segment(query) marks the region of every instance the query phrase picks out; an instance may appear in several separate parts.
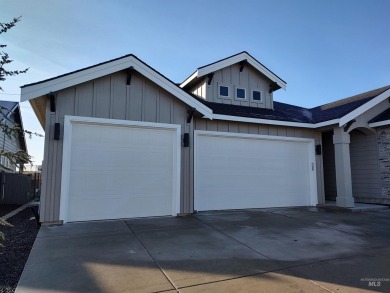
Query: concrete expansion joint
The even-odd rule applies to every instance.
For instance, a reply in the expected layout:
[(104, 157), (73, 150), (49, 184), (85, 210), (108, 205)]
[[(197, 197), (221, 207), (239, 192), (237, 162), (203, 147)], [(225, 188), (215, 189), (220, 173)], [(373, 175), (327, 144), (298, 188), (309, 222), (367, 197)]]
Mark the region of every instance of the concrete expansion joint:
[(238, 243), (246, 247), (256, 253), (270, 260), (274, 260), (269, 257), (263, 254), (242, 242), (241, 242), (233, 237), (227, 234), (220, 230), (219, 230), (212, 226), (204, 222), (198, 218), (197, 217), (193, 217), (195, 218), (200, 222), (206, 226), (222, 234)]
[(160, 270), (165, 277), (175, 290), (178, 292), (178, 288), (159, 264), (155, 258), (152, 255), (141, 240), (135, 232), (130, 226), (127, 222), (125, 222), (128, 229), (132, 232), (134, 236), (139, 242), (145, 250), (156, 265)]

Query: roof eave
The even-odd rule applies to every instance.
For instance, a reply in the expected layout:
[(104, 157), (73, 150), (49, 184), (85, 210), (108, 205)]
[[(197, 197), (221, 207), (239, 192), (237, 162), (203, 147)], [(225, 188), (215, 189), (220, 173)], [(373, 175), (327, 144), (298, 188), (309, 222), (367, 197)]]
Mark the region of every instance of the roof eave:
[(110, 62), (103, 63), (96, 66), (89, 67), (83, 70), (79, 70), (72, 73), (61, 76), (39, 83), (23, 86), (21, 89), (21, 101), (29, 101), (45, 95), (51, 92), (55, 92), (82, 83), (129, 68), (131, 66), (142, 75), (149, 79), (169, 92), (185, 103), (197, 109), (202, 114), (207, 117), (211, 117), (212, 113), (211, 109), (196, 100), (183, 90), (171, 81), (143, 62), (134, 56), (130, 55), (120, 59), (116, 59)]
[(353, 119), (354, 119), (373, 107), (375, 106), (384, 100), (390, 97), (390, 89), (388, 89), (374, 98), (370, 100), (356, 109), (350, 112), (339, 119), (339, 125), (340, 127), (344, 125)]

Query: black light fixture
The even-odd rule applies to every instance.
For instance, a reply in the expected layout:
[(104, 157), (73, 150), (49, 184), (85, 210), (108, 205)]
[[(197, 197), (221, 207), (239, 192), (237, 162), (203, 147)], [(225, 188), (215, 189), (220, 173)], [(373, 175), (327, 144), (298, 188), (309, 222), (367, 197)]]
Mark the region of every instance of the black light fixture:
[(54, 126), (54, 140), (59, 140), (60, 138), (60, 123), (55, 123)]
[(189, 147), (190, 140), (189, 133), (184, 133), (183, 138), (183, 147)]

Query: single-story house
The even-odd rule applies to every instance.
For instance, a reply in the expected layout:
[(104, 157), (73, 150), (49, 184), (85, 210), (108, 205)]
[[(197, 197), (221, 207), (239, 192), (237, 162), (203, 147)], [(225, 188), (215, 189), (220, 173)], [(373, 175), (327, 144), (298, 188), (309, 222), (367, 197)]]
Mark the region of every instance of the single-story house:
[(235, 55), (199, 68), (180, 84), (176, 84), (135, 56), (128, 55), (46, 80), (22, 86), (21, 101), (29, 101), (46, 133), (45, 141), (40, 213), (42, 222), (51, 223), (154, 216), (191, 214), (196, 211), (295, 206), (313, 206), (324, 203), (328, 199), (335, 199), (339, 207), (353, 207), (355, 202), (390, 204), (390, 126), (390, 86), (385, 87), (310, 109), (273, 101), (273, 91), (286, 88), (286, 82), (245, 51)]
[[(8, 101), (0, 101), (0, 149), (3, 155), (0, 155), (0, 170), (9, 173), (15, 173), (19, 168), (19, 171), (23, 170), (24, 166), (27, 162), (23, 160), (19, 160), (15, 161), (10, 158), (7, 154), (14, 154), (19, 151), (23, 151), (28, 154), (22, 119), (21, 115), (20, 106), (18, 102)], [(12, 131), (12, 130), (16, 124), (18, 126), (20, 131)]]

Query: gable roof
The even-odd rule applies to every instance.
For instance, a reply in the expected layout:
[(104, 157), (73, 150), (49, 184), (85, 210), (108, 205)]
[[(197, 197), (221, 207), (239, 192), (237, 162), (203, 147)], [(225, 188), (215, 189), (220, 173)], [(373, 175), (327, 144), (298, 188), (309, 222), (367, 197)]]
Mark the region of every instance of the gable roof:
[[(26, 101), (35, 99), (39, 97), (44, 96), (51, 92), (54, 92), (85, 82), (107, 75), (123, 70), (127, 69), (131, 66), (138, 72), (158, 85), (185, 103), (194, 108), (206, 117), (211, 117), (212, 111), (203, 104), (194, 99), (187, 93), (166, 77), (139, 59), (134, 54), (130, 54), (101, 63), (52, 78), (38, 82), (25, 85), (21, 87), (21, 101)], [(44, 123), (40, 121), (42, 125)]]
[[(20, 143), (22, 150), (24, 150), (27, 154), (27, 146), (24, 131), (22, 119), (21, 115), (20, 106), (18, 102), (8, 101), (0, 101), (0, 107), (1, 107), (5, 108), (8, 113), (5, 113), (5, 111), (1, 111), (8, 117), (13, 113), (15, 113), (15, 117), (14, 122), (18, 124), (23, 132), (19, 132), (18, 134)], [(3, 116), (0, 112), (0, 116), (1, 120)]]
[(200, 67), (190, 76), (186, 80), (181, 83), (180, 87), (183, 88), (189, 84), (197, 79), (201, 78), (211, 73), (232, 65), (236, 64), (240, 62), (245, 61), (272, 81), (276, 83), (279, 88), (286, 89), (286, 82), (253, 57), (245, 51), (242, 52), (201, 67)]
[(338, 123), (340, 127), (390, 96), (390, 85), (310, 109), (273, 101), (274, 109), (266, 109), (215, 103), (205, 101), (183, 89), (188, 84), (213, 72), (234, 64), (245, 61), (266, 76), (280, 88), (286, 88), (286, 82), (263, 65), (245, 51), (199, 68), (179, 86), (132, 54), (127, 55), (42, 81), (21, 86), (21, 101), (29, 100), (43, 128), (44, 129), (46, 94), (60, 90), (132, 67), (138, 72), (188, 105), (194, 108), (206, 118), (259, 123), (315, 128)]

